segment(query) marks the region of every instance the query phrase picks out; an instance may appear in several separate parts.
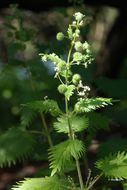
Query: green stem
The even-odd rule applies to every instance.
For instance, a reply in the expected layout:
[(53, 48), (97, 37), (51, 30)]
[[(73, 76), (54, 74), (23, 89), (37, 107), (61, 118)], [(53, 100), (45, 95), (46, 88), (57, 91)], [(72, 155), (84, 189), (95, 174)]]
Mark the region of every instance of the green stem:
[(53, 143), (49, 132), (48, 127), (45, 120), (43, 113), (42, 112), (40, 113), (42, 122), (45, 130), (48, 141), (50, 147), (53, 147)]
[[(76, 40), (76, 36), (74, 36), (73, 40), (72, 40), (70, 49), (68, 55), (67, 64), (70, 69), (70, 64), (71, 64), (70, 60), (72, 51)], [(78, 25), (77, 24), (76, 29), (78, 29)]]
[[(46, 123), (45, 118), (43, 113), (40, 113), (42, 123), (44, 127), (47, 139), (50, 147), (54, 146), (53, 145), (52, 138), (51, 140), (50, 131), (49, 133), (48, 127)], [(28, 72), (29, 78), (29, 79), (31, 86), (32, 90), (35, 91), (36, 89), (35, 85), (33, 81), (32, 74), (29, 68), (26, 66)], [(43, 135), (43, 132), (42, 133)]]
[(96, 177), (90, 184), (87, 188), (87, 190), (90, 190), (93, 186), (100, 178), (103, 174), (102, 172), (101, 174)]
[[(68, 101), (66, 97), (65, 96), (65, 101), (66, 111), (68, 122), (69, 131), (70, 139), (74, 140), (73, 130), (72, 132), (72, 130), (70, 121), (69, 116)], [(78, 176), (81, 190), (84, 190), (84, 186), (81, 172), (79, 160), (76, 158), (75, 157), (77, 172), (78, 172)]]
[(70, 60), (73, 47), (74, 45), (75, 39), (75, 37), (73, 41), (72, 41), (70, 49), (68, 55), (67, 64), (70, 69)]
[(84, 190), (84, 186), (81, 172), (79, 160), (78, 159), (74, 159), (76, 160), (76, 164), (78, 175), (79, 180), (80, 184), (80, 186), (81, 190)]
[(70, 122), (68, 115), (69, 116), (68, 103), (68, 101), (66, 97), (65, 98), (65, 106), (67, 117), (68, 124), (70, 137), (73, 139), (73, 135)]
[[(71, 45), (68, 55), (67, 64), (66, 71), (66, 75), (65, 82), (67, 86), (69, 82), (68, 79), (68, 72), (71, 66), (71, 62), (70, 61), (71, 55), (73, 48), (76, 38), (75, 36), (72, 42), (71, 41)], [(75, 138), (72, 130), (69, 116), (68, 100), (65, 96), (65, 108), (68, 122), (69, 132), (70, 139), (74, 140)], [(81, 172), (79, 160), (76, 158), (75, 157), (77, 171), (80, 185), (81, 190), (84, 190), (84, 186)]]

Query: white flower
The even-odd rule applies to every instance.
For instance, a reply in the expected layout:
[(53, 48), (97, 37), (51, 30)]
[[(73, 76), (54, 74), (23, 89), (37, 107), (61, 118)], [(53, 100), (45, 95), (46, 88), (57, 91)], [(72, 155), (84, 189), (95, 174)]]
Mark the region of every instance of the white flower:
[(73, 25), (75, 26), (76, 25), (76, 21), (73, 21), (72, 24)]
[(43, 56), (42, 57), (42, 61), (46, 62), (47, 60), (47, 56), (45, 55)]
[(81, 20), (79, 24), (79, 26), (83, 26), (83, 20)]
[(84, 90), (85, 92), (90, 91), (90, 87), (88, 86), (84, 86)]
[(84, 63), (85, 68), (88, 68), (88, 63)]
[(74, 47), (76, 51), (82, 51), (83, 47), (82, 48), (82, 43), (80, 41), (76, 41), (78, 42), (75, 42), (75, 46)]
[(81, 14), (83, 13), (78, 12), (74, 14), (75, 19), (80, 22), (83, 18), (85, 15)]
[(78, 89), (78, 94), (79, 96), (83, 96), (87, 97), (89, 90), (90, 92), (90, 87), (88, 86), (83, 86), (81, 79), (79, 82)]

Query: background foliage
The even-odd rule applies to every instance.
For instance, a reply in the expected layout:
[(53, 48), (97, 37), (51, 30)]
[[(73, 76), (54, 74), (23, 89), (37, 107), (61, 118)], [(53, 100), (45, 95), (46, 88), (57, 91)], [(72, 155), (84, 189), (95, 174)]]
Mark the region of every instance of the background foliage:
[[(42, 63), (38, 54), (43, 51), (48, 52), (53, 50), (55, 52), (59, 55), (64, 55), (66, 59), (66, 53), (67, 41), (65, 40), (61, 46), (55, 39), (55, 35), (61, 28), (64, 32), (66, 28), (60, 27), (68, 24), (71, 19), (71, 15), (75, 10), (75, 8), (58, 8), (49, 12), (44, 13), (44, 15), (37, 15), (40, 19), (38, 24), (35, 18), (37, 16), (14, 8), (16, 7), (12, 7), (2, 12), (2, 16), (4, 15), (3, 24), (2, 22), (3, 39), (1, 40), (4, 45), (2, 47), (0, 62), (0, 114), (1, 112), (0, 132), (1, 136), (0, 141), (0, 163), (1, 167), (15, 164), (15, 159), (19, 162), (29, 159), (30, 160), (47, 160), (47, 154), (46, 150), (48, 145), (45, 136), (46, 130), (43, 131), (44, 135), (42, 139), (39, 132), (42, 130), (42, 119), (40, 107), (30, 104), (25, 105), (25, 103), (37, 100), (43, 101), (45, 96), (57, 100), (59, 103), (62, 98), (56, 91), (57, 83), (52, 78), (53, 72), (53, 68)], [(123, 157), (120, 157), (122, 163), (125, 157), (124, 151), (126, 151), (126, 126), (127, 122), (126, 118), (127, 108), (127, 94), (126, 85), (127, 75), (126, 68), (127, 70), (126, 58), (117, 77), (117, 78), (106, 76), (102, 73), (102, 76), (97, 77), (98, 71), (102, 67), (98, 65), (99, 53), (103, 47), (105, 41), (104, 32), (102, 34), (102, 38), (99, 37), (100, 30), (108, 31), (113, 21), (111, 22), (117, 13), (112, 10), (107, 13), (107, 9), (99, 9), (99, 11), (90, 8), (88, 9), (81, 5), (78, 9), (86, 13), (89, 18), (89, 23), (86, 28), (81, 30), (83, 39), (88, 39), (92, 45), (95, 56), (95, 64), (94, 64), (88, 68), (87, 72), (82, 69), (80, 70), (81, 75), (86, 82), (91, 85), (93, 94), (101, 95), (119, 100), (113, 107), (108, 108), (104, 111), (99, 111), (93, 114), (88, 113), (88, 117), (94, 119), (90, 120), (90, 126), (91, 128), (88, 140), (89, 150), (91, 150), (93, 140), (96, 140), (98, 149), (94, 149), (94, 151), (89, 151), (89, 161), (92, 169), (93, 161), (91, 155), (95, 156), (95, 155), (103, 159), (110, 152), (115, 153), (111, 156), (110, 160), (114, 159), (114, 155), (119, 156), (118, 151), (122, 152)], [(65, 136), (56, 136), (52, 130), (51, 126), (52, 124), (51, 116), (46, 113), (46, 118), (52, 137), (56, 143), (65, 138)], [(56, 108), (56, 116), (59, 111), (57, 105), (52, 102), (53, 109)], [(99, 162), (98, 167), (105, 170), (105, 167)], [(38, 134), (34, 134), (34, 128), (38, 129)], [(109, 188), (113, 189), (114, 183), (112, 182)], [(34, 138), (37, 138), (39, 143), (35, 143)], [(32, 132), (26, 134), (25, 129)], [(48, 17), (47, 21), (41, 21)], [(61, 110), (65, 106), (61, 104)], [(56, 122), (57, 131), (59, 127)], [(25, 148), (19, 150), (21, 146)], [(126, 189), (126, 184), (124, 184), (124, 189)], [(29, 20), (25, 20), (27, 16)], [(73, 70), (77, 70), (76, 66)], [(29, 19), (33, 20), (30, 23)], [(107, 19), (105, 24), (104, 19)], [(15, 136), (15, 130), (17, 131)], [(81, 138), (85, 138), (85, 135)], [(119, 171), (122, 168), (118, 168)], [(25, 143), (27, 139), (27, 144)]]

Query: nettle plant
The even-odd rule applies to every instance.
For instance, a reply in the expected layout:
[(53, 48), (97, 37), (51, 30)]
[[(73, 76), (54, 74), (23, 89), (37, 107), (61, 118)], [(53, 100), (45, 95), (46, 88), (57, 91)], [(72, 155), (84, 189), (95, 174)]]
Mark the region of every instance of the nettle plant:
[[(81, 138), (81, 134), (88, 133), (90, 132), (89, 126), (90, 120), (89, 113), (109, 105), (112, 105), (112, 98), (94, 97), (90, 97), (90, 87), (83, 84), (80, 74), (72, 72), (74, 66), (78, 64), (78, 67), (82, 66), (86, 69), (92, 63), (93, 59), (90, 46), (86, 40), (83, 44), (80, 40), (80, 30), (83, 25), (83, 21), (85, 16), (79, 12), (74, 14), (74, 21), (69, 25), (66, 36), (61, 31), (57, 35), (57, 40), (61, 41), (65, 38), (68, 38), (70, 42), (70, 47), (68, 55), (66, 61), (54, 53), (50, 54), (40, 53), (43, 62), (50, 61), (54, 64), (55, 78), (59, 80), (60, 83), (57, 89), (60, 94), (64, 97), (65, 105), (65, 109), (63, 110), (60, 109), (58, 103), (54, 100), (46, 98), (44, 100), (40, 100), (27, 103), (25, 106), (30, 109), (41, 114), (43, 124), (44, 128), (43, 133), (47, 138), (49, 145), (48, 155), (49, 162), (49, 166), (51, 171), (51, 175), (46, 177), (38, 178), (29, 178), (17, 183), (18, 184), (12, 187), (13, 190), (43, 190), (41, 189), (50, 190), (88, 190), (92, 189), (95, 183), (103, 176), (113, 180), (121, 180), (127, 177), (127, 155), (125, 152), (113, 154), (111, 154), (105, 158), (98, 160), (95, 165), (99, 172), (98, 176), (91, 177), (89, 171), (85, 181), (84, 176), (84, 169), (80, 167), (82, 163), (81, 161), (86, 159), (87, 155), (87, 145), (86, 140)], [(65, 136), (65, 140), (57, 144), (53, 145), (53, 141), (51, 137), (50, 131), (45, 121), (44, 116), (45, 113), (49, 113), (55, 120), (53, 124), (54, 131), (60, 135), (62, 132)], [(26, 123), (28, 126), (29, 120), (22, 120), (22, 125)], [(29, 141), (33, 142), (27, 134), (25, 137)], [(27, 128), (23, 128), (25, 129), (21, 132), (26, 134)], [(72, 105), (72, 98), (74, 103)], [(99, 119), (101, 123), (101, 119), (99, 118)], [(73, 171), (78, 171), (72, 173)]]

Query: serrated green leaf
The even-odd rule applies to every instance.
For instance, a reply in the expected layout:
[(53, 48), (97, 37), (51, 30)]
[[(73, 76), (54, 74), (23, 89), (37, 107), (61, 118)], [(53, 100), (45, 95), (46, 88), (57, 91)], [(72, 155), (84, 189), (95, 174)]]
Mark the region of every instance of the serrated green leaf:
[(53, 116), (58, 116), (61, 112), (61, 111), (56, 101), (48, 99), (46, 100), (42, 101), (44, 100), (34, 101), (26, 104), (26, 106), (33, 110), (38, 112), (42, 112), (47, 113), (47, 112), (51, 114)]
[(14, 186), (10, 189), (15, 190), (66, 190), (71, 189), (71, 185), (69, 181), (67, 179), (63, 178), (61, 178), (61, 179), (56, 176), (51, 176), (53, 177), (38, 178), (34, 178), (26, 179), (23, 181), (18, 182), (17, 185)]
[(0, 140), (0, 165), (1, 167), (5, 166), (9, 166), (16, 163), (16, 161), (24, 159), (24, 158), (29, 156), (33, 150), (35, 142), (33, 139), (32, 135), (25, 131), (20, 130), (20, 129), (15, 128), (11, 128), (3, 134), (1, 135)]
[(85, 147), (83, 142), (77, 139), (74, 140), (68, 140), (57, 145), (53, 147), (49, 150), (49, 159), (51, 163), (50, 164), (50, 168), (54, 170), (52, 170), (52, 174), (53, 176), (56, 172), (64, 170), (66, 167), (66, 163), (69, 162), (67, 163), (72, 163), (74, 157), (76, 159), (81, 157), (81, 156), (85, 150)]
[(35, 117), (36, 115), (36, 113), (32, 110), (26, 107), (22, 109), (21, 118), (21, 126), (26, 127), (28, 127), (31, 123)]
[(75, 88), (75, 86), (74, 85), (70, 85), (66, 87), (68, 88), (67, 89), (65, 93), (65, 97), (69, 100), (72, 95), (73, 95)]
[[(71, 117), (70, 115), (69, 122), (70, 120), (71, 127), (74, 133), (75, 132), (80, 132), (87, 128), (88, 126), (88, 118), (84, 116), (83, 117), (72, 115)], [(62, 133), (69, 133), (68, 120), (68, 118), (64, 115), (60, 116), (62, 117), (57, 118), (57, 122), (54, 123), (54, 128), (55, 128), (57, 132)]]
[(101, 170), (102, 170), (102, 171), (106, 177), (110, 178), (108, 179), (113, 179), (122, 180), (123, 178), (127, 179), (127, 153), (123, 152), (119, 152), (115, 154), (111, 154), (103, 159), (102, 159), (98, 161), (97, 160), (96, 167)]
[(77, 113), (81, 113), (88, 112), (95, 110), (99, 108), (104, 107), (108, 105), (112, 105), (112, 99), (110, 98), (106, 98), (99, 97), (95, 98), (84, 98), (86, 99), (80, 98), (79, 100), (75, 105), (75, 110)]

